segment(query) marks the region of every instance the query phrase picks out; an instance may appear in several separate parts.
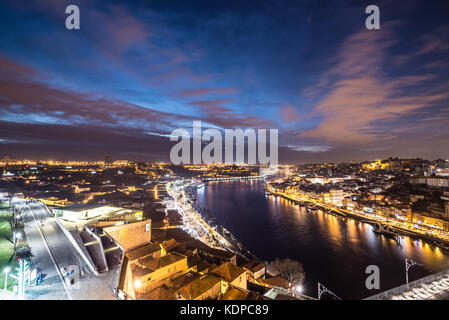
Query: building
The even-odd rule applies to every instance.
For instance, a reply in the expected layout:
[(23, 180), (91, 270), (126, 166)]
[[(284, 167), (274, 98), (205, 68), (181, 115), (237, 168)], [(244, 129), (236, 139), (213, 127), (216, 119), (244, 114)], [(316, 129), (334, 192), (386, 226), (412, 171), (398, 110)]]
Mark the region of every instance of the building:
[(120, 223), (112, 226), (104, 227), (103, 230), (106, 234), (120, 244), (126, 254), (127, 250), (131, 250), (147, 244), (151, 243), (151, 220), (145, 220), (126, 224)]
[(262, 278), (265, 276), (266, 270), (265, 264), (259, 261), (253, 261), (243, 265), (243, 269), (247, 270), (248, 277), (248, 281), (255, 283), (257, 279)]
[(410, 178), (409, 182), (412, 184), (427, 184), (427, 178), (425, 177), (412, 177), (414, 178)]
[(329, 195), (330, 193), (330, 202), (335, 205), (341, 206), (344, 197), (343, 190), (339, 189), (331, 189)]
[(178, 294), (178, 300), (198, 300), (217, 299), (222, 292), (222, 283), (221, 279), (211, 274), (207, 274), (188, 283), (179, 289)]
[(443, 216), (444, 218), (449, 220), (449, 192), (445, 192), (444, 192), (442, 197), (441, 195), (441, 199), (444, 200), (445, 211), (444, 212)]
[(37, 199), (48, 206), (67, 206), (72, 204), (74, 204), (66, 199), (60, 199), (57, 197), (52, 196), (52, 197), (41, 198)]
[(229, 262), (226, 262), (211, 271), (210, 273), (222, 279), (223, 281), (222, 290), (224, 294), (230, 285), (240, 288), (246, 290), (247, 288), (247, 271), (243, 268), (239, 267), (234, 264)]
[(73, 221), (85, 220), (100, 219), (116, 216), (123, 215), (129, 213), (133, 213), (137, 215), (142, 215), (142, 211), (128, 209), (107, 205), (100, 203), (87, 204), (81, 203), (53, 209), (53, 213), (58, 217), (60, 217), (66, 220)]
[(411, 214), (411, 210), (412, 211), (410, 206), (404, 206), (400, 207), (394, 206), (381, 206), (381, 210), (382, 214), (383, 215), (387, 217), (401, 220), (406, 221)]
[(230, 286), (224, 295), (223, 294), (222, 300), (245, 300), (248, 295), (248, 292), (241, 289)]
[(287, 290), (293, 290), (294, 288), (294, 283), (278, 275), (279, 276), (276, 276), (264, 279), (260, 279), (259, 278), (258, 283), (264, 286), (269, 288), (278, 287), (283, 288)]
[(443, 219), (438, 216), (428, 213), (422, 212), (413, 212), (411, 215), (411, 222), (417, 224), (425, 225), (429, 227), (445, 230), (443, 231), (449, 231), (449, 222)]
[(445, 202), (445, 211), (443, 216), (444, 218), (449, 220), (449, 202)]
[[(211, 248), (177, 229), (169, 229), (169, 235), (155, 230), (152, 241), (143, 231), (135, 230), (122, 231), (129, 225), (104, 227), (102, 231), (124, 247), (124, 251), (118, 286), (117, 288), (120, 295), (126, 298), (140, 300), (152, 300), (156, 299), (169, 300), (204, 300), (215, 299), (219, 300), (248, 299), (254, 299), (259, 296), (258, 292), (247, 287), (249, 277), (253, 281), (264, 278), (265, 272), (265, 266), (261, 261), (250, 262), (241, 267), (236, 265), (236, 255), (231, 252)], [(136, 234), (145, 235), (134, 241), (130, 238), (131, 233), (134, 237)], [(140, 221), (132, 224), (139, 226)]]
[(119, 289), (132, 299), (148, 299), (148, 294), (155, 295), (160, 295), (172, 293), (161, 289), (156, 292), (151, 292), (164, 285), (168, 288), (173, 287), (170, 285), (172, 280), (189, 272), (188, 261), (187, 263), (188, 256), (175, 252), (166, 253), (160, 243), (145, 241), (146, 239), (142, 239), (139, 246), (130, 247), (131, 243), (125, 243), (125, 253), (120, 274)]
[(178, 276), (188, 272), (187, 261), (187, 257), (176, 252), (172, 252), (155, 259), (152, 257), (141, 258), (131, 265), (131, 272), (127, 274), (129, 275), (125, 282), (125, 288), (127, 288), (127, 292), (131, 293), (138, 291), (145, 292), (156, 288), (163, 284), (163, 281), (168, 278)]
[(449, 188), (449, 178), (445, 177), (428, 177), (427, 180), (427, 185), (433, 187), (440, 187)]
[(445, 176), (440, 176), (436, 177), (416, 177), (410, 178), (409, 182), (412, 184), (426, 184), (427, 186), (434, 187), (445, 188), (449, 188), (449, 177)]

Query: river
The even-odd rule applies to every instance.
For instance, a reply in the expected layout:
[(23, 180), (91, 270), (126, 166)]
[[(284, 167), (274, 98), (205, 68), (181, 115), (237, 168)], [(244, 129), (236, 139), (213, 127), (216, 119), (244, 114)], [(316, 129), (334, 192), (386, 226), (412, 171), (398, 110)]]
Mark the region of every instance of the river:
[[(263, 261), (271, 261), (277, 258), (289, 258), (302, 262), (305, 273), (304, 294), (317, 297), (317, 282), (321, 283), (342, 299), (361, 299), (405, 283), (405, 257), (424, 265), (413, 266), (409, 271), (409, 277), (411, 281), (449, 267), (449, 252), (419, 240), (403, 237), (400, 246), (394, 240), (375, 234), (370, 225), (348, 219), (341, 218), (318, 211), (309, 212), (303, 207), (283, 198), (265, 195), (265, 182), (260, 180), (244, 181), (208, 182), (205, 187), (197, 192), (198, 203), (200, 207), (209, 209), (218, 222), (231, 232), (248, 249)], [(365, 272), (367, 265), (377, 265), (380, 269), (380, 290), (367, 290), (364, 281), (368, 276)]]

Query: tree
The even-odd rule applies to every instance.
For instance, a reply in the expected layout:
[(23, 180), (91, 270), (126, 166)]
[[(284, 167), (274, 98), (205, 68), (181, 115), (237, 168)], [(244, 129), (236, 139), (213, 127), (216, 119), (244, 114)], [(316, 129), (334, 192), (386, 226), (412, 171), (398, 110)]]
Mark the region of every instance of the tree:
[(7, 187), (8, 195), (9, 205), (11, 208), (12, 202), (12, 201), (14, 197), (19, 190), (19, 189), (16, 184), (12, 183), (9, 183)]
[(291, 258), (279, 259), (278, 258), (267, 264), (267, 272), (272, 275), (279, 275), (289, 281), (299, 285), (303, 283), (305, 278), (305, 275), (302, 264), (300, 262), (290, 259)]

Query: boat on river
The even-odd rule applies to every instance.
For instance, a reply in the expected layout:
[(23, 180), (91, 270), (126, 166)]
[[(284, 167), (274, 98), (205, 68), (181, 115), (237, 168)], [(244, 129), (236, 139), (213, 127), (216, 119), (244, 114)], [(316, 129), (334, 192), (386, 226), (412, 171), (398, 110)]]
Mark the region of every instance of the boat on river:
[(394, 232), (386, 225), (379, 223), (375, 223), (373, 227), (373, 231), (374, 233), (383, 235), (394, 239), (397, 240), (398, 235)]

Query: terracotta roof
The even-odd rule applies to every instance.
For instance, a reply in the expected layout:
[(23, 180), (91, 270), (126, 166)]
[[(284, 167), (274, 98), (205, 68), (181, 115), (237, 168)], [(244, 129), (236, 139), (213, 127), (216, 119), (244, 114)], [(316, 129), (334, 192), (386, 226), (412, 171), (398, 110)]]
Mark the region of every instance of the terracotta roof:
[(262, 284), (265, 284), (272, 287), (273, 286), (281, 287), (287, 289), (291, 288), (290, 287), (289, 285), (290, 283), (289, 281), (285, 279), (280, 276), (274, 276), (274, 277), (263, 279), (258, 279), (257, 281)]
[(175, 239), (171, 239), (166, 241), (165, 241), (160, 245), (167, 251), (169, 251), (179, 245), (179, 243), (177, 243)]
[(173, 287), (178, 289), (199, 278), (202, 276), (194, 272), (191, 271), (187, 273), (175, 278), (171, 279), (170, 283)]
[(126, 254), (130, 261), (133, 261), (139, 258), (142, 258), (146, 256), (154, 253), (161, 250), (159, 243), (155, 242), (151, 242), (153, 243), (146, 244), (144, 245), (129, 251)]
[(189, 283), (182, 287), (179, 291), (184, 299), (192, 300), (198, 297), (212, 288), (216, 285), (222, 281), (215, 276), (208, 274)]
[(214, 274), (228, 282), (232, 282), (234, 280), (242, 274), (246, 272), (243, 268), (237, 266), (229, 262), (224, 263), (218, 267), (210, 271), (210, 273)]
[(176, 246), (173, 246), (169, 248), (169, 251), (172, 252), (176, 252), (185, 255), (190, 256), (194, 253), (190, 250), (188, 250), (181, 244), (177, 243)]
[(136, 300), (176, 300), (176, 293), (174, 288), (167, 287), (165, 284), (155, 289), (145, 293), (138, 293), (136, 298), (138, 299)]
[(265, 267), (265, 264), (260, 261), (253, 261), (248, 263), (244, 265), (243, 264), (243, 268), (245, 268), (253, 272), (255, 272), (259, 271)]
[[(153, 259), (152, 257), (142, 258), (137, 261), (137, 263), (132, 263), (136, 270), (139, 275), (147, 274), (174, 263), (186, 258), (185, 256), (175, 253), (170, 253), (166, 255), (159, 258)], [(134, 273), (134, 267), (132, 272)]]
[(229, 287), (225, 294), (223, 295), (222, 300), (244, 300), (248, 296), (248, 292), (244, 290), (237, 288), (233, 286), (229, 286)]

